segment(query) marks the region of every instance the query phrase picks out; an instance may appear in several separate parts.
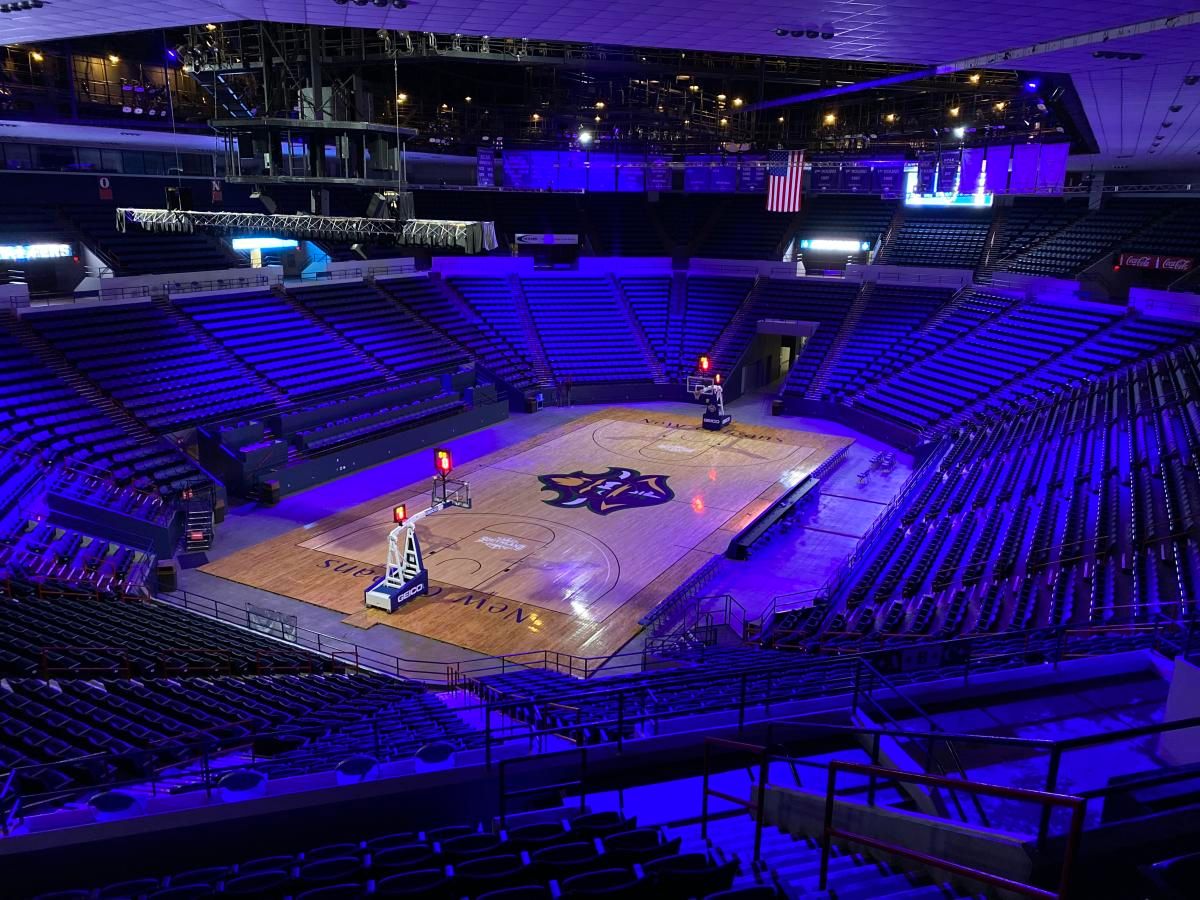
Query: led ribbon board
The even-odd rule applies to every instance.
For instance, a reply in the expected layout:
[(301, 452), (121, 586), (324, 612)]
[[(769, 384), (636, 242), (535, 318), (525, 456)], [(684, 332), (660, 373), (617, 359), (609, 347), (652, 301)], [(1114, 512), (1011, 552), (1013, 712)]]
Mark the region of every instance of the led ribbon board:
[(63, 243), (35, 243), (33, 244), (0, 245), (0, 260), (13, 261), (21, 261), (66, 258), (73, 256), (71, 245)]

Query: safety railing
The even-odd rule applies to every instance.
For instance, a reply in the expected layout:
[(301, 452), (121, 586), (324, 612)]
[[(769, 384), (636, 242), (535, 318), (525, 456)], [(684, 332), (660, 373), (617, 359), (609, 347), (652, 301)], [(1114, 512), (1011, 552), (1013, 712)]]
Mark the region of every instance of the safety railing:
[[(1075, 796), (974, 782), (961, 782), (943, 776), (899, 771), (879, 766), (836, 760), (830, 763), (825, 798), (822, 852), (818, 889), (824, 891), (828, 886), (829, 864), (834, 839), (854, 843), (1021, 895), (1049, 900), (1062, 900), (1068, 896), (1073, 865), (1082, 833), (1086, 800)], [(837, 827), (833, 823), (838, 772), (876, 777), (885, 776), (892, 780), (933, 787), (952, 787), (982, 796), (1037, 803), (1049, 814), (1055, 806), (1071, 810), (1071, 818), (1067, 843), (1064, 851), (1057, 890), (1049, 890), (949, 860), (945, 857), (924, 853), (861, 833)]]
[[(507, 816), (510, 801), (521, 797), (542, 795), (548, 793), (578, 791), (579, 813), (585, 812), (588, 788), (588, 748), (584, 746), (535, 757), (518, 758), (502, 760), (498, 765), (498, 775), (499, 819), (501, 828), (507, 828)], [(567, 755), (578, 757), (579, 775), (576, 779), (535, 785), (513, 789), (509, 787), (510, 774), (509, 770), (515, 766), (533, 763), (544, 768), (553, 758)]]

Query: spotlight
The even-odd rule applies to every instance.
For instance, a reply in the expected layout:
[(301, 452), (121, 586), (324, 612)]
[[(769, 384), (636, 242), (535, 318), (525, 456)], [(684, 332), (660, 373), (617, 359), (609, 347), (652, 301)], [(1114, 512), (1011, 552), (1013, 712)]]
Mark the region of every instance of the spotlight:
[(1000, 101), (996, 103), (994, 108), (998, 111), (1002, 111), (1006, 108), (1006, 104), (1004, 101)]
[(897, 117), (894, 113), (890, 113), (885, 116), (885, 121), (890, 124), (895, 122)]
[(603, 110), (605, 107), (605, 103), (602, 101), (597, 101), (595, 104), (595, 109), (599, 110)]
[(966, 130), (964, 126), (958, 126), (953, 129), (953, 136), (957, 139), (961, 139), (965, 136)]
[(115, 65), (119, 63), (121, 59), (117, 55), (113, 54), (109, 54), (107, 58), (108, 58), (109, 63)]
[(582, 145), (587, 145), (591, 143), (593, 139), (593, 134), (588, 131), (581, 131), (578, 136), (578, 142)]
[(532, 121), (536, 123), (536, 122), (540, 121), (541, 117), (538, 113), (533, 113), (531, 119), (532, 117)]
[(960, 107), (955, 106), (950, 108), (949, 108), (948, 112), (951, 117), (958, 117), (960, 112)]
[(981, 77), (980, 73), (973, 73), (967, 78), (971, 84), (979, 84)]
[(781, 116), (777, 118), (778, 123), (783, 124), (785, 121), (785, 117)]
[(1031, 91), (1035, 91), (1040, 87), (1040, 82), (1036, 80), (1030, 80), (1025, 83), (1026, 90)]
[(403, 104), (407, 102), (409, 98), (406, 93), (401, 92), (397, 94), (397, 101), (399, 104)]
[(726, 100), (726, 94), (722, 93), (719, 93), (716, 98), (718, 101), (722, 101), (722, 102)]
[(43, 54), (37, 51), (32, 51), (31, 56), (32, 60), (39, 63), (44, 61), (44, 57)]
[(739, 97), (735, 97), (732, 102), (734, 107), (741, 107), (744, 101)]
[(836, 124), (836, 114), (832, 112), (824, 114), (823, 120), (823, 124), (827, 126), (832, 126)]
[(602, 119), (601, 120), (601, 116), (598, 115), (593, 118), (596, 123), (600, 123)]
[(723, 117), (719, 121), (719, 127), (728, 127), (728, 119)]
[(211, 32), (217, 30), (217, 25), (211, 23), (207, 23), (209, 24), (205, 24), (205, 30)]

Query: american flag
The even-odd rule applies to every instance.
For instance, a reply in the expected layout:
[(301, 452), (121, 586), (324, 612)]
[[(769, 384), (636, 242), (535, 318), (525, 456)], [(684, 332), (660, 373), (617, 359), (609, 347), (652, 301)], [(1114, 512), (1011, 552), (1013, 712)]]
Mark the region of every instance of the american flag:
[(803, 151), (770, 150), (768, 157), (767, 211), (780, 212), (798, 212), (801, 208), (801, 193), (803, 170)]

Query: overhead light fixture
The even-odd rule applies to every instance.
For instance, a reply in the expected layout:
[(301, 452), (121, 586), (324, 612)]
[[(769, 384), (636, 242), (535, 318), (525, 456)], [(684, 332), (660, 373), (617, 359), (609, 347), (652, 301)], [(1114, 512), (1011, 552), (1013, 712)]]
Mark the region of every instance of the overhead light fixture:
[(43, 54), (37, 51), (31, 51), (31, 59), (36, 62), (43, 62), (44, 58)]
[(728, 119), (723, 117), (719, 121), (720, 127), (728, 127)]
[(719, 93), (716, 98), (719, 101), (723, 102), (727, 99), (727, 95), (723, 93)]
[(981, 77), (980, 73), (973, 73), (969, 75), (968, 79), (971, 84), (979, 84)]
[(578, 137), (578, 142), (582, 145), (587, 145), (591, 143), (593, 139), (593, 134), (589, 131), (580, 131)]
[(697, 92), (700, 90), (700, 86), (697, 84), (689, 84), (689, 90), (693, 92)]
[(965, 135), (967, 129), (963, 126), (959, 126), (954, 128), (952, 132), (954, 137), (957, 139), (962, 139)]
[(113, 54), (109, 54), (107, 58), (110, 63), (115, 65), (119, 63), (120, 59), (117, 55)]
[(533, 122), (537, 122), (541, 120), (541, 116), (537, 113), (536, 112), (532, 114), (531, 118)]
[(44, 7), (43, 0), (15, 0), (15, 2), (11, 2), (0, 4), (0, 13), (13, 13), (35, 9), (39, 9)]
[(208, 23), (204, 26), (207, 31), (211, 32), (217, 30), (217, 25), (212, 23)]
[(824, 115), (823, 120), (824, 125), (829, 126), (836, 124), (836, 114), (832, 112), (829, 112)]
[(1003, 111), (1006, 107), (1007, 104), (1003, 101), (999, 101), (995, 103), (995, 109), (998, 111)]
[(469, 103), (473, 102), (472, 101), (472, 96), (468, 95), (464, 97), (464, 102)]
[(743, 104), (743, 99), (739, 97), (735, 97), (732, 102), (734, 107), (741, 107)]
[(955, 106), (949, 108), (948, 112), (951, 117), (958, 117), (960, 113), (960, 106)]
[(602, 111), (605, 107), (605, 103), (602, 101), (597, 101), (595, 104), (595, 108)]
[(777, 122), (778, 120), (778, 123), (782, 124), (786, 121), (784, 116), (779, 116)]
[(894, 113), (888, 113), (885, 117), (885, 121), (890, 124), (895, 122), (897, 117)]
[(407, 93), (402, 92), (397, 94), (397, 103), (403, 104), (407, 102), (409, 98)]
[(1040, 82), (1036, 80), (1030, 80), (1025, 83), (1026, 90), (1031, 91), (1035, 91), (1040, 87)]

